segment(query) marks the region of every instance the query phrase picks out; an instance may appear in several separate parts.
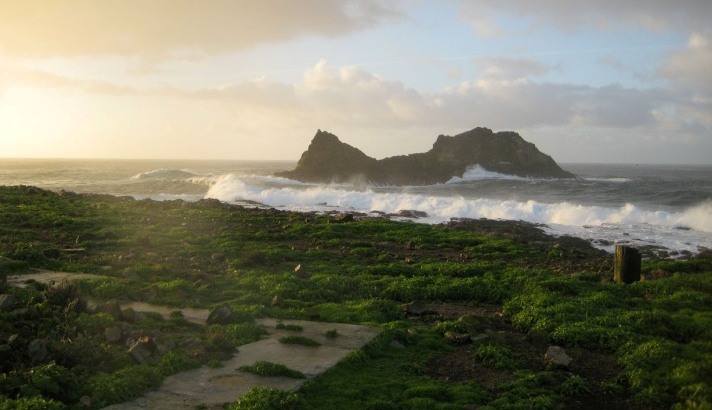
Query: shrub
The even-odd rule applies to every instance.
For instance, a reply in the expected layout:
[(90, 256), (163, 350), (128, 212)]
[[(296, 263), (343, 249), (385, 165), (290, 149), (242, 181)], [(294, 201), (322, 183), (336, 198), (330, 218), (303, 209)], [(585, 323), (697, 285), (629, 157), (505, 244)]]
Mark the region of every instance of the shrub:
[(300, 410), (306, 407), (304, 400), (298, 393), (291, 391), (287, 391), (278, 389), (261, 387), (253, 387), (244, 395), (235, 402), (231, 404), (226, 408), (229, 410)]
[(275, 329), (279, 329), (291, 331), (303, 331), (303, 327), (299, 325), (291, 324), (285, 324), (282, 322), (278, 322)]
[(480, 345), (475, 352), (475, 358), (484, 364), (492, 366), (501, 369), (516, 369), (516, 362), (511, 357), (509, 349), (505, 347), (494, 345)]
[(100, 407), (122, 402), (141, 395), (147, 390), (156, 388), (160, 385), (162, 378), (158, 370), (152, 367), (145, 365), (136, 365), (120, 369), (112, 374), (100, 374), (91, 378), (88, 384), (93, 405)]
[(180, 352), (176, 351), (170, 351), (161, 357), (156, 366), (160, 374), (165, 377), (176, 373), (198, 367), (201, 364), (195, 359), (191, 358)]
[(29, 398), (23, 397), (16, 399), (11, 399), (4, 396), (0, 396), (0, 410), (63, 410), (67, 407), (62, 403), (51, 399), (47, 399), (43, 397), (35, 397)]

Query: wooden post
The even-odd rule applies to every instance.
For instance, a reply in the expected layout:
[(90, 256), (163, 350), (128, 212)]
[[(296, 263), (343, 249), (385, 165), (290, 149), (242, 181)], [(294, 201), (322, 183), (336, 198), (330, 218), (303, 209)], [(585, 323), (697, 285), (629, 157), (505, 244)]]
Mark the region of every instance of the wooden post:
[(615, 249), (614, 268), (614, 281), (629, 284), (636, 281), (640, 281), (641, 263), (641, 256), (637, 249), (622, 245), (616, 245)]

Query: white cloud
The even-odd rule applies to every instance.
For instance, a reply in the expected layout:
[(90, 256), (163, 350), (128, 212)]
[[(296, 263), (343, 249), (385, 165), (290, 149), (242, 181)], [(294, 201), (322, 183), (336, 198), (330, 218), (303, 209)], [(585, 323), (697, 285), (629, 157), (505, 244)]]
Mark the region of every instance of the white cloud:
[(626, 1), (612, 0), (540, 0), (536, 1), (522, 0), (457, 0), (463, 17), (471, 23), (477, 34), (488, 36), (505, 34), (506, 30), (497, 23), (499, 15), (517, 15), (529, 22), (529, 28), (549, 28), (553, 27), (568, 31), (575, 31), (585, 27), (600, 30), (633, 26), (655, 31), (666, 30), (701, 30), (709, 27), (709, 18), (712, 14), (712, 3), (707, 0), (688, 0), (680, 1), (658, 0), (630, 0)]
[(135, 55), (152, 58), (161, 58), (190, 51), (196, 51), (212, 54), (243, 50), (268, 42), (282, 41), (309, 35), (339, 36), (374, 25), (385, 20), (400, 18), (399, 12), (374, 0), (306, 0), (294, 1), (272, 0), (207, 0), (203, 1), (181, 0), (108, 0), (102, 1), (80, 0), (61, 1), (45, 0), (22, 1), (0, 0), (0, 51), (10, 55), (20, 55), (36, 57), (69, 57), (87, 55)]
[[(110, 99), (134, 97), (145, 104), (170, 107), (173, 101), (184, 115), (192, 108), (199, 114), (196, 121), (206, 125), (191, 124), (190, 115), (180, 117), (183, 130), (173, 131), (183, 135), (188, 130), (204, 133), (204, 139), (233, 138), (252, 141), (250, 147), (263, 147), (264, 153), (257, 157), (268, 158), (279, 148), (282, 157), (298, 157), (316, 128), (328, 129), (375, 157), (421, 151), (432, 144), (434, 136), (441, 133), (452, 134), (478, 126), (501, 130), (517, 130), (526, 138), (535, 137), (543, 150), (558, 159), (576, 157), (575, 152), (588, 152), (606, 155), (600, 146), (606, 136), (622, 136), (617, 143), (623, 152), (639, 155), (636, 145), (644, 144), (648, 153), (657, 151), (660, 157), (675, 155), (670, 140), (681, 141), (677, 151), (687, 149), (694, 154), (710, 140), (709, 102), (695, 101), (662, 88), (640, 89), (617, 86), (598, 87), (535, 82), (526, 77), (546, 70), (535, 62), (499, 59), (481, 60), (484, 75), (437, 93), (423, 93), (395, 81), (388, 81), (373, 73), (354, 67), (331, 67), (323, 59), (306, 71), (301, 81), (291, 84), (261, 79), (212, 88), (189, 90), (174, 88), (133, 89), (95, 82), (91, 83), (34, 72), (22, 77), (27, 85), (35, 82), (43, 87), (72, 90)], [(156, 122), (165, 121), (172, 124), (170, 109), (154, 111)]]
[(699, 32), (691, 34), (688, 43), (687, 49), (673, 53), (667, 62), (660, 70), (661, 75), (673, 82), (690, 88), (698, 95), (702, 93), (709, 94), (712, 90), (712, 82), (709, 77), (712, 75), (712, 32), (708, 31), (703, 33)]

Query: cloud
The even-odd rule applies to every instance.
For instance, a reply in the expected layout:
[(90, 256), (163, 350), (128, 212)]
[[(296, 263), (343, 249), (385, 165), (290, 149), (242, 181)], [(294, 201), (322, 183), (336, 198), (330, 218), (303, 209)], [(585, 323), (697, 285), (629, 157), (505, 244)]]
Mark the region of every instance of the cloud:
[[(332, 67), (323, 59), (306, 71), (300, 81), (290, 84), (264, 78), (216, 87), (193, 90), (170, 87), (159, 87), (144, 89), (115, 86), (107, 83), (82, 81), (39, 72), (28, 72), (22, 77), (25, 84), (76, 91), (111, 98), (135, 95), (144, 105), (169, 106), (175, 102), (186, 113), (193, 109), (208, 129), (207, 134), (259, 136), (262, 146), (278, 145), (286, 157), (291, 149), (295, 158), (316, 128), (328, 129), (346, 138), (357, 137), (356, 145), (373, 155), (391, 155), (421, 151), (431, 144), (433, 136), (442, 133), (457, 133), (480, 125), (497, 130), (516, 130), (527, 138), (531, 135), (546, 143), (543, 149), (558, 159), (574, 151), (605, 154), (601, 147), (605, 138), (614, 136), (622, 151), (639, 154), (635, 145), (644, 144), (648, 153), (664, 145), (658, 153), (667, 157), (674, 154), (671, 150), (672, 141), (680, 141), (680, 150), (685, 149), (694, 154), (704, 147), (712, 128), (710, 104), (664, 88), (641, 89), (618, 86), (597, 87), (532, 81), (528, 76), (546, 72), (546, 67), (529, 60), (493, 58), (478, 60), (483, 74), (479, 77), (434, 93), (424, 93), (357, 67)], [(156, 120), (174, 122), (170, 117)]]
[(712, 83), (709, 78), (712, 72), (712, 32), (708, 31), (703, 33), (696, 32), (691, 35), (686, 49), (672, 54), (667, 62), (660, 70), (660, 74), (674, 83), (682, 85), (692, 90), (697, 94), (704, 93), (708, 96), (712, 89)]
[(500, 15), (517, 15), (528, 22), (530, 28), (556, 28), (568, 31), (575, 31), (585, 27), (600, 30), (633, 26), (655, 31), (668, 30), (701, 30), (709, 27), (709, 17), (712, 13), (712, 3), (707, 0), (688, 0), (681, 3), (667, 0), (631, 0), (622, 2), (617, 0), (582, 0), (578, 1), (560, 0), (542, 0), (538, 1), (518, 0), (503, 1), (493, 0), (458, 0), (462, 17), (469, 21), (477, 34), (484, 36), (502, 35), (507, 31), (497, 23)]
[(44, 0), (28, 1), (0, 0), (0, 51), (7, 54), (37, 57), (67, 57), (87, 55), (136, 55), (145, 57), (162, 58), (177, 53), (196, 51), (212, 54), (219, 54), (247, 49), (268, 42), (280, 41), (311, 35), (331, 37), (344, 35), (379, 23), (385, 20), (400, 18), (399, 12), (374, 0), (305, 0), (295, 1), (273, 0), (207, 0), (203, 1), (181, 0), (107, 0), (103, 1), (81, 0), (62, 1)]

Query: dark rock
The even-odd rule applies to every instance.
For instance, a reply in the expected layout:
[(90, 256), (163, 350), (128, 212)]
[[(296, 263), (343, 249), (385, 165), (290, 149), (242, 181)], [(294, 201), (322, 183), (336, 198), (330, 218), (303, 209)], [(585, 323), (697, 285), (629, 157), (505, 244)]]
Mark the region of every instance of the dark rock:
[(129, 307), (130, 308), (122, 309), (121, 314), (123, 321), (130, 323), (136, 323), (139, 321), (139, 317), (134, 309)]
[(104, 333), (107, 343), (120, 343), (123, 338), (123, 330), (119, 325), (115, 325), (105, 329)]
[(79, 399), (79, 403), (78, 404), (80, 408), (91, 408), (92, 406), (91, 407), (92, 401), (90, 396), (84, 395)]
[(551, 157), (540, 152), (536, 147), (514, 132), (501, 132), (495, 133), (486, 128), (477, 128), (454, 136), (439, 136), (429, 152), (397, 156), (376, 160), (348, 144), (342, 142), (333, 134), (318, 130), (307, 150), (302, 155), (294, 170), (277, 173), (281, 176), (307, 182), (333, 182), (370, 183), (394, 185), (426, 185), (446, 182), (454, 177), (461, 177), (471, 167), (478, 165), (489, 171), (525, 177), (550, 178), (574, 178), (574, 175), (560, 168)]
[(332, 219), (333, 221), (338, 223), (343, 222), (349, 222), (354, 221), (354, 215), (349, 213), (339, 213), (335, 215), (334, 215)]
[(546, 362), (556, 366), (568, 367), (572, 360), (572, 358), (566, 354), (565, 350), (558, 346), (549, 346), (545, 353), (544, 358)]
[(470, 334), (464, 333), (460, 333), (451, 331), (447, 331), (444, 333), (444, 337), (447, 342), (451, 344), (462, 344), (469, 343), (471, 338)]
[(399, 210), (396, 214), (397, 216), (409, 218), (421, 218), (428, 217), (427, 213), (423, 211), (413, 210)]
[(219, 306), (210, 313), (206, 323), (209, 324), (228, 324), (234, 322), (234, 316), (233, 312), (230, 307), (226, 305)]
[(158, 348), (152, 336), (144, 335), (139, 338), (129, 349), (129, 353), (135, 361), (139, 364), (143, 364), (147, 363), (150, 359), (158, 353)]
[(437, 315), (438, 312), (427, 305), (422, 304), (418, 302), (412, 302), (410, 303), (402, 304), (401, 307), (407, 316), (430, 316)]
[(116, 320), (122, 320), (123, 316), (121, 308), (119, 303), (115, 300), (111, 300), (106, 302), (101, 305), (97, 306), (96, 310), (99, 312), (103, 312), (108, 314), (112, 316)]
[(490, 335), (483, 333), (471, 337), (470, 340), (473, 344), (478, 345), (484, 344), (490, 341), (491, 337)]
[(34, 364), (42, 363), (48, 360), (50, 356), (48, 348), (48, 341), (45, 339), (34, 339), (29, 343), (27, 348), (31, 363)]
[(14, 308), (16, 303), (16, 299), (13, 295), (9, 294), (0, 294), (0, 310), (4, 311), (8, 311), (13, 309)]
[(211, 255), (211, 260), (214, 262), (222, 262), (226, 260), (226, 257), (224, 253), (215, 253)]

